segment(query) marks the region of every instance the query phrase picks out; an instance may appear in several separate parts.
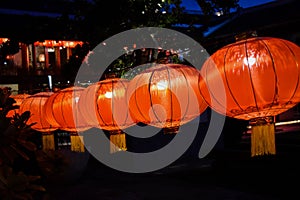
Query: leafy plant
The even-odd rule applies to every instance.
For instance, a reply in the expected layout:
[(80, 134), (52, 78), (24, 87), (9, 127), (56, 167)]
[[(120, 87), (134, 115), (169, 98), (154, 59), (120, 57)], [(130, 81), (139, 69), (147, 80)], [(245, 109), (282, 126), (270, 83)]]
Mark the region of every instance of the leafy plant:
[(35, 182), (42, 177), (38, 175), (30, 175), (21, 167), (33, 159), (34, 152), (38, 149), (35, 143), (30, 140), (35, 132), (31, 128), (32, 124), (26, 124), (30, 116), (29, 110), (21, 114), (16, 113), (13, 117), (7, 117), (7, 112), (18, 107), (14, 106), (15, 100), (9, 97), (11, 93), (10, 88), (0, 88), (0, 199), (20, 199), (27, 200), (34, 199), (34, 195), (38, 192), (44, 192), (45, 188)]

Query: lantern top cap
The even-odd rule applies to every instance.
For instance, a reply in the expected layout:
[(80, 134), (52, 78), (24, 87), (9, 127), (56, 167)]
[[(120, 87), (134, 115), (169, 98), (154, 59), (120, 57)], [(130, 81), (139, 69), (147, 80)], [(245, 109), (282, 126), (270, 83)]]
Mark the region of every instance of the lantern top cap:
[(251, 38), (259, 36), (258, 35), (256, 31), (246, 31), (248, 32), (243, 32), (239, 34), (238, 33), (235, 37), (235, 40), (238, 41)]
[(41, 92), (37, 93), (29, 96), (32, 97), (48, 97), (54, 93), (52, 92)]
[(59, 91), (64, 92), (66, 92), (73, 91), (86, 89), (84, 87), (76, 86), (73, 86), (65, 88)]
[(158, 70), (156, 71), (164, 70), (168, 68), (176, 69), (181, 68), (195, 68), (193, 67), (188, 65), (175, 63), (168, 63), (164, 64), (156, 64), (152, 66), (151, 67), (146, 69), (143, 71), (141, 72), (152, 72)]
[(247, 43), (253, 43), (265, 41), (271, 40), (276, 41), (290, 42), (284, 39), (272, 37), (253, 37), (251, 38), (246, 38), (227, 45), (221, 48), (221, 49), (226, 48), (237, 46), (237, 45), (241, 45)]
[(130, 80), (123, 78), (113, 77), (111, 78), (107, 78), (97, 82), (95, 84), (103, 83), (110, 82), (115, 82), (124, 81), (128, 81)]

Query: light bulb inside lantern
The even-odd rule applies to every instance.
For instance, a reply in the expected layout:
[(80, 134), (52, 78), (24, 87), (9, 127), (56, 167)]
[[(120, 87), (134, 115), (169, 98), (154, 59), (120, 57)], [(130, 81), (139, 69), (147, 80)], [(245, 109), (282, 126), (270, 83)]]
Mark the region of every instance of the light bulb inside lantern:
[(106, 92), (104, 96), (107, 98), (112, 98), (112, 92)]
[(157, 83), (157, 89), (160, 90), (166, 90), (168, 86), (166, 82), (165, 81), (161, 81)]
[(249, 58), (245, 57), (244, 59), (244, 63), (245, 65), (249, 65), (250, 67), (256, 63), (256, 58), (252, 57), (247, 57)]

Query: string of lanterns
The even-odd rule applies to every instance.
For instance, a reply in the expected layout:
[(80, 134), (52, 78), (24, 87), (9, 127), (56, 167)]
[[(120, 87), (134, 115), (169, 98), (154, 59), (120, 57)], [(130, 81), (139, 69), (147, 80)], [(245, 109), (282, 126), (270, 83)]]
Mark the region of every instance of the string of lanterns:
[[(255, 37), (235, 42), (220, 49), (207, 59), (200, 70), (183, 64), (156, 64), (140, 73), (130, 80), (119, 78), (109, 78), (86, 87), (71, 87), (44, 96), (46, 101), (32, 99), (41, 98), (40, 94), (27, 97), (31, 104), (24, 100), (21, 105), (23, 111), (29, 110), (42, 119), (41, 113), (45, 113), (44, 117), (51, 127), (71, 132), (72, 137), (84, 135), (84, 131), (94, 127), (109, 131), (112, 145), (111, 152), (126, 150), (125, 134), (121, 131), (139, 122), (164, 129), (165, 133), (177, 133), (180, 126), (189, 122), (203, 113), (208, 107), (226, 116), (244, 120), (249, 120), (252, 126), (251, 151), (251, 156), (270, 154), (275, 154), (275, 131), (273, 117), (297, 105), (300, 101), (300, 71), (299, 67), (300, 59), (300, 49), (296, 44), (282, 39), (267, 37)], [(219, 99), (216, 73), (220, 77), (225, 88), (226, 99)], [(84, 151), (83, 140), (76, 138), (71, 140), (72, 151)], [(45, 128), (39, 128), (38, 130), (49, 132), (49, 126)], [(36, 127), (41, 126), (42, 121), (36, 120)], [(39, 103), (39, 109), (32, 107)], [(23, 102), (27, 105), (22, 107)], [(39, 111), (43, 108), (43, 112)]]

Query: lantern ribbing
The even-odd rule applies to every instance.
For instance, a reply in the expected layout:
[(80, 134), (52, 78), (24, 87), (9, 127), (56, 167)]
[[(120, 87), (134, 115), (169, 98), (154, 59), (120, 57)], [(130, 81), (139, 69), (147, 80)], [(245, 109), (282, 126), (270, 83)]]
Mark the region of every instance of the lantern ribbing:
[(198, 80), (200, 75), (197, 69), (183, 64), (156, 64), (136, 75), (130, 82), (128, 88), (128, 98), (130, 114), (136, 121), (153, 126), (164, 129), (167, 133), (176, 132), (180, 126), (193, 120), (206, 110), (207, 105), (200, 94), (198, 87)]
[(83, 93), (79, 101), (79, 109), (86, 121), (91, 126), (102, 129), (108, 131), (110, 135), (111, 146), (111, 153), (118, 151), (123, 151), (127, 150), (125, 136), (125, 134), (122, 130), (134, 125), (134, 123), (129, 115), (126, 95), (127, 91), (127, 86), (129, 82), (127, 79), (117, 78), (108, 78), (97, 82), (87, 87)]
[[(300, 48), (295, 44), (289, 41), (277, 38), (267, 37), (256, 37), (248, 39), (244, 39), (228, 45), (215, 52), (204, 64), (200, 72), (202, 76), (199, 82), (200, 91), (208, 105), (214, 110), (226, 116), (244, 120), (250, 120), (254, 128), (252, 130), (253, 141), (252, 148), (252, 156), (270, 154), (275, 154), (275, 142), (267, 142), (275, 140), (274, 130), (275, 131), (273, 120), (262, 120), (265, 118), (273, 119), (276, 115), (280, 114), (297, 105), (300, 101), (300, 86), (299, 88), (300, 72), (299, 66), (300, 58)], [(221, 77), (225, 89), (226, 101), (220, 98), (219, 91), (215, 86), (217, 83), (217, 76)], [(263, 146), (266, 149), (257, 151), (255, 145)], [(255, 138), (254, 134), (261, 134)], [(216, 104), (212, 105), (213, 100)], [(264, 121), (266, 123), (257, 123)]]

